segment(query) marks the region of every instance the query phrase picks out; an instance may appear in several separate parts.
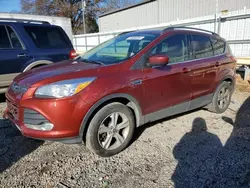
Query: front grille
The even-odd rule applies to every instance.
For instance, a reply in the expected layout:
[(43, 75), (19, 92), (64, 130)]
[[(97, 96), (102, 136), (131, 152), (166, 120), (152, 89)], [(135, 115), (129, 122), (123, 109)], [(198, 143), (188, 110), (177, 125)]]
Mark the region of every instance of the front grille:
[(24, 123), (27, 124), (36, 125), (40, 125), (44, 123), (49, 123), (49, 121), (42, 115), (36, 111), (29, 109), (25, 109), (24, 112)]
[(24, 94), (28, 89), (28, 87), (24, 85), (19, 84), (15, 82), (13, 82), (10, 87), (12, 91), (16, 94)]
[(8, 115), (9, 116), (12, 118), (10, 119), (19, 120), (19, 111), (18, 106), (17, 106), (9, 101), (10, 100), (6, 100), (7, 103)]

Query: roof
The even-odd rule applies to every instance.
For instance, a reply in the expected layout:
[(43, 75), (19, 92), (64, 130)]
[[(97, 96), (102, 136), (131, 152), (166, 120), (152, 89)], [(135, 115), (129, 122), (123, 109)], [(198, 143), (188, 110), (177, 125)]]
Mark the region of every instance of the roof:
[(130, 34), (145, 35), (145, 34), (160, 35), (162, 32), (162, 30), (139, 30), (135, 31), (130, 31), (121, 33), (118, 35), (129, 34), (130, 36)]
[(198, 28), (191, 27), (181, 26), (169, 26), (171, 27), (167, 27), (162, 31), (164, 32), (170, 30), (175, 30), (190, 31), (204, 33), (208, 34), (217, 35), (219, 34), (216, 33), (211, 31)]
[(219, 35), (218, 34), (212, 31), (207, 30), (203, 29), (196, 28), (192, 27), (178, 26), (171, 26), (161, 29), (153, 29), (149, 30), (145, 29), (146, 30), (140, 30), (130, 31), (122, 33), (121, 34), (127, 33), (131, 33), (146, 34), (146, 33), (151, 34), (160, 34), (164, 33), (168, 31), (174, 30), (185, 31), (190, 31), (203, 33), (215, 35)]
[(50, 23), (46, 21), (34, 20), (21, 19), (5, 18), (0, 18), (0, 23), (4, 22), (5, 23), (14, 23), (29, 24), (43, 24), (50, 25)]
[(143, 5), (144, 4), (150, 3), (154, 1), (157, 1), (155, 0), (146, 0), (140, 3), (135, 4), (130, 6), (124, 7), (126, 8), (121, 8), (116, 10), (105, 13), (99, 16), (100, 17), (102, 17), (112, 14), (123, 11), (129, 9), (139, 6)]
[(67, 17), (55, 16), (42, 15), (36, 14), (28, 14), (18, 13), (14, 13), (0, 12), (0, 18), (4, 18), (9, 19), (9, 18), (18, 19), (32, 19), (37, 20), (44, 19), (45, 17), (46, 21), (48, 18), (49, 20), (52, 19), (58, 19), (62, 20), (63, 19), (69, 20), (71, 19)]
[(190, 31), (204, 34), (208, 35), (212, 35), (216, 37), (220, 37), (217, 33), (210, 31), (202, 29), (190, 27), (180, 26), (169, 26), (171, 27), (167, 27), (163, 29), (151, 30), (140, 30), (125, 32), (120, 34), (120, 35), (123, 34), (127, 33), (140, 34), (155, 34), (155, 35), (159, 34), (159, 35), (169, 31), (174, 31), (172, 30), (181, 31)]

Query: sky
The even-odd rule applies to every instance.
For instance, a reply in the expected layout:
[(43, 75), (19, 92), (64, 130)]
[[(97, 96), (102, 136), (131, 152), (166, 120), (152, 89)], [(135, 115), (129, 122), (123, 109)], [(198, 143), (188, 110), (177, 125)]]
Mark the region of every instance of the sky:
[[(20, 11), (21, 6), (20, 4), (20, 0), (0, 0), (0, 12), (16, 12)], [(141, 2), (143, 0), (135, 0), (135, 3)]]
[(13, 12), (13, 11), (15, 12), (20, 11), (20, 0), (0, 0), (0, 12)]

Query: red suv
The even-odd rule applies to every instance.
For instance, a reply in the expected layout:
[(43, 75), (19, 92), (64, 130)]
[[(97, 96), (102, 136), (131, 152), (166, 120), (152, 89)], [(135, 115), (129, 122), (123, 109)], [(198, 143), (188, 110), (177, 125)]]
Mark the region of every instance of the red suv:
[(88, 148), (100, 156), (110, 156), (118, 153), (127, 147), (133, 136), (135, 128), (146, 123), (201, 107), (206, 107), (216, 113), (222, 113), (228, 108), (235, 85), (235, 72), (236, 62), (225, 40), (215, 33), (199, 29), (182, 27), (170, 27), (163, 30), (141, 31), (124, 33), (94, 48), (78, 58), (38, 68), (24, 73), (16, 77), (6, 93), (7, 105), (5, 117), (10, 119), (25, 136), (37, 139), (59, 141), (65, 143), (80, 143), (85, 142)]

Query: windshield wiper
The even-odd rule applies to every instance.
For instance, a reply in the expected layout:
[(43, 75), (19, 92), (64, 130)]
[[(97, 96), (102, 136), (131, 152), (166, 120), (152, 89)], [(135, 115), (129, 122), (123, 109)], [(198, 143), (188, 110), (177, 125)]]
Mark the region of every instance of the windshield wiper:
[(99, 61), (97, 61), (86, 59), (82, 59), (81, 57), (80, 61), (88, 63), (91, 63), (101, 65), (105, 65), (105, 64)]

